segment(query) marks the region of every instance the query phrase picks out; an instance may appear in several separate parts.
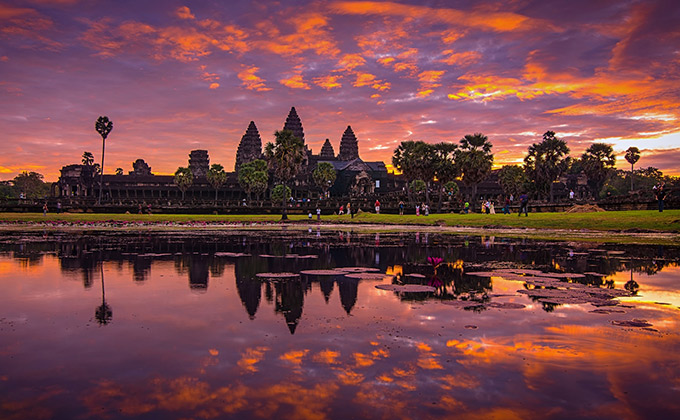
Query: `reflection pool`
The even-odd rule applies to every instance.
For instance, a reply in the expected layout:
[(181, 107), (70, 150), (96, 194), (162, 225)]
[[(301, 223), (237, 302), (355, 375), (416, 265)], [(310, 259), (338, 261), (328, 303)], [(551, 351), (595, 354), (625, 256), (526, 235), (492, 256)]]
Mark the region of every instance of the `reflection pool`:
[(7, 233), (0, 235), (0, 418), (23, 419), (81, 418), (198, 419), (240, 418), (327, 419), (534, 418), (567, 419), (672, 418), (680, 412), (680, 247), (531, 241), (524, 239), (419, 233), (369, 233), (309, 229), (300, 231), (163, 232)]

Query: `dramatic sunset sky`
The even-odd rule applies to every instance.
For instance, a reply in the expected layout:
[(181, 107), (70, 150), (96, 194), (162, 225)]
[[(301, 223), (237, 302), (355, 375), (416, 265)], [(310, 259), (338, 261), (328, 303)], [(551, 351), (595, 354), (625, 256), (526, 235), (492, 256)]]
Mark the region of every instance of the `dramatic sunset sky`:
[(384, 2), (283, 0), (278, 2), (145, 0), (94, 1), (86, 0), (0, 0), (0, 179), (11, 179), (23, 170), (38, 171), (55, 182), (63, 165), (80, 162), (83, 151), (91, 151), (100, 162), (101, 139), (93, 127), (98, 116), (107, 115), (115, 124), (106, 144), (106, 174), (121, 166), (127, 173), (135, 159), (143, 157), (157, 175), (174, 173), (178, 166), (186, 166), (191, 149), (208, 149), (211, 161), (233, 171), (236, 148), (250, 121), (254, 120), (265, 143), (282, 127), (291, 106), (295, 106), (304, 124), (306, 142), (316, 154), (327, 137), (338, 153), (340, 137), (348, 124), (355, 130), (362, 159), (390, 162), (394, 148), (403, 140), (458, 141), (463, 135), (481, 132), (490, 137), (497, 165), (520, 162), (529, 146), (550, 129), (566, 140), (574, 157), (595, 141), (613, 144), (621, 168), (629, 168), (621, 153), (633, 145), (643, 150), (638, 167), (656, 166), (668, 174), (680, 175), (680, 1), (611, 0), (407, 1)]

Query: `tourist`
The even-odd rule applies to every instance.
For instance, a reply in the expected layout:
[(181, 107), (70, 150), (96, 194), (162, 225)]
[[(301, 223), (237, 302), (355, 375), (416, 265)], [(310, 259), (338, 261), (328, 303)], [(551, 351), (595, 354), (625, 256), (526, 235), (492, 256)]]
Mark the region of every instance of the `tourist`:
[(57, 214), (60, 214), (61, 212), (62, 205), (60, 201), (58, 201), (57, 204)]
[(493, 201), (490, 202), (489, 213), (492, 214), (496, 214), (495, 210), (495, 206)]
[(143, 214), (142, 208), (142, 204), (138, 204), (138, 214)]
[(375, 204), (375, 208), (376, 214), (380, 214), (380, 203), (378, 199), (376, 199)]
[(351, 211), (351, 204), (348, 202), (346, 206), (346, 210), (347, 214), (351, 216), (352, 219), (353, 217), (353, 215)]
[(308, 219), (311, 220), (313, 216), (312, 217), (312, 213), (310, 210), (308, 214)]
[(663, 212), (664, 208), (664, 202), (666, 195), (666, 194), (663, 182), (662, 185), (661, 183), (657, 188), (655, 185), (655, 192), (656, 198), (658, 202), (658, 208), (659, 212)]
[(572, 188), (569, 193), (569, 198), (572, 202), (574, 200), (574, 196), (575, 194)]
[(486, 214), (490, 214), (490, 210), (491, 204), (489, 200), (486, 200), (484, 203), (485, 212)]
[(464, 213), (466, 214), (470, 213), (469, 212), (470, 205), (468, 201), (465, 201), (464, 206)]
[(316, 211), (317, 217), (317, 221), (320, 221), (321, 219), (321, 210), (319, 206), (317, 206)]
[(510, 214), (510, 201), (509, 197), (506, 197), (505, 202), (505, 204), (502, 210), (503, 210), (503, 214)]
[(415, 210), (416, 208), (416, 216), (419, 216), (420, 214), (420, 206), (421, 205), (417, 204)]
[(404, 214), (404, 202), (400, 200), (399, 205), (399, 214), (402, 215)]
[(338, 214), (340, 215), (344, 215), (344, 207), (342, 204), (339, 209), (339, 210)]
[(46, 216), (48, 209), (47, 203), (45, 201), (43, 208), (43, 212), (44, 216)]
[(425, 216), (429, 216), (430, 209), (428, 204), (424, 204), (424, 214)]
[(517, 216), (521, 216), (522, 212), (524, 212), (526, 217), (528, 217), (528, 197), (526, 193), (524, 193), (520, 195), (520, 210)]

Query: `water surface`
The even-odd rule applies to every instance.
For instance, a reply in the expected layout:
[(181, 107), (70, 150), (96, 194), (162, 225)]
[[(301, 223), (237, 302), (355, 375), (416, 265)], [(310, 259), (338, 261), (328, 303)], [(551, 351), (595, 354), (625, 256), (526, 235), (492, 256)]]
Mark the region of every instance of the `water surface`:
[[(81, 234), (5, 235), (0, 237), (0, 417), (21, 419), (78, 418), (282, 418), (339, 419), (349, 418), (422, 419), (448, 417), (473, 418), (671, 418), (680, 411), (680, 335), (680, 250), (676, 247), (552, 242), (429, 234), (366, 234), (312, 230), (299, 232), (93, 233)], [(351, 276), (302, 276), (292, 279), (263, 279), (256, 274), (339, 268), (368, 267), (383, 275)], [(403, 293), (375, 288), (382, 284), (434, 286), (434, 292)], [(562, 298), (536, 296), (546, 289), (564, 291)], [(435, 269), (429, 257), (444, 260)]]

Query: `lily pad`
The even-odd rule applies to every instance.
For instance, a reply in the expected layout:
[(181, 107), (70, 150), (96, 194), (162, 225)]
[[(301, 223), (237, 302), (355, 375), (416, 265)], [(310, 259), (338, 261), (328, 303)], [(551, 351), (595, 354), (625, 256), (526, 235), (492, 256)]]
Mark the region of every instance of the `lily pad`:
[(296, 273), (284, 272), (280, 272), (278, 273), (258, 273), (257, 272), (256, 277), (260, 278), (269, 279), (282, 280), (291, 279), (295, 279), (300, 277), (300, 275)]
[(385, 290), (397, 292), (402, 293), (410, 293), (429, 292), (433, 292), (437, 290), (434, 287), (423, 285), (405, 284), (407, 285), (384, 284), (380, 284), (375, 286), (377, 288), (381, 290)]
[(251, 256), (250, 254), (234, 252), (216, 252), (215, 251), (214, 256), (219, 257), (247, 257)]
[(303, 275), (318, 276), (338, 276), (343, 275), (346, 273), (340, 271), (334, 270), (325, 270), (319, 269), (321, 270), (304, 270), (299, 273)]
[(634, 319), (630, 320), (626, 320), (620, 321), (617, 320), (611, 321), (612, 324), (617, 326), (630, 327), (636, 327), (641, 328), (648, 327), (652, 327), (652, 324), (648, 323), (646, 320), (642, 319)]
[(368, 272), (360, 273), (346, 273), (340, 272), (341, 276), (343, 273), (346, 278), (366, 280), (381, 280), (390, 275), (385, 274), (381, 273)]
[(526, 307), (525, 305), (519, 303), (509, 302), (491, 302), (486, 305), (493, 308), (506, 309), (522, 309)]
[(339, 268), (335, 268), (335, 270), (351, 273), (373, 272), (379, 272), (380, 270), (381, 269), (370, 267), (337, 267)]

